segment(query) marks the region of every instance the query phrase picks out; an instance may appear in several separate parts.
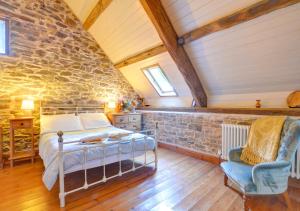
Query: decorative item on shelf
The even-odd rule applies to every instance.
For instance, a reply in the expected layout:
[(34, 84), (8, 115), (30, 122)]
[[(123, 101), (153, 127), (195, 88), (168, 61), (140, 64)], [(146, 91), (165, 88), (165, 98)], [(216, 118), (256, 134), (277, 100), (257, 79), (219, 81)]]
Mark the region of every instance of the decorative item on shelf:
[(141, 97), (138, 97), (137, 100), (137, 107), (144, 107), (145, 105), (145, 99)]
[(123, 101), (122, 100), (118, 100), (117, 104), (116, 102), (116, 107), (115, 111), (116, 113), (120, 113), (123, 112)]
[(135, 113), (135, 110), (137, 106), (138, 102), (137, 100), (133, 99), (129, 100), (124, 100), (122, 104), (123, 104), (122, 110), (126, 113), (131, 112)]
[(287, 100), (288, 107), (293, 108), (300, 108), (300, 91), (296, 91), (292, 92), (288, 97)]
[(137, 103), (133, 100), (131, 103), (131, 111), (132, 113), (136, 113), (136, 109)]
[(129, 100), (124, 100), (123, 103), (123, 111), (126, 112), (130, 112), (130, 110), (131, 104)]
[(256, 101), (256, 108), (261, 108), (261, 100), (259, 99), (257, 100)]
[(32, 112), (34, 109), (34, 101), (31, 99), (26, 99), (22, 100), (22, 102), (21, 109), (24, 110), (25, 116), (26, 117), (30, 117), (32, 116)]

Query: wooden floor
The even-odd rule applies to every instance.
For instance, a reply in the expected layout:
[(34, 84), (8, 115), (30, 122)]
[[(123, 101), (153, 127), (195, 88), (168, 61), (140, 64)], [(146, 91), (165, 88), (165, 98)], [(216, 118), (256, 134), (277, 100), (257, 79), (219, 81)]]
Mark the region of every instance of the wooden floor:
[[(58, 192), (58, 185), (50, 192), (46, 190), (41, 180), (43, 169), (42, 161), (38, 161), (34, 164), (27, 163), (19, 165), (11, 169), (8, 167), (0, 171), (0, 210), (52, 210), (150, 210), (160, 210), (164, 211), (173, 210), (216, 210), (220, 211), (233, 210), (242, 210), (242, 200), (235, 192), (223, 186), (223, 174), (218, 166), (164, 149), (159, 149), (159, 168), (155, 173), (151, 168), (143, 169), (83, 192), (74, 194), (67, 197), (67, 205), (65, 209), (59, 209)], [(287, 210), (280, 197), (265, 197), (258, 199), (251, 199), (250, 205), (252, 210)], [(292, 180), (289, 190), (290, 197), (296, 210), (300, 210), (300, 181)], [(72, 186), (80, 183), (80, 173), (76, 173), (68, 177), (68, 186)], [(92, 177), (96, 170), (92, 170), (90, 174)]]

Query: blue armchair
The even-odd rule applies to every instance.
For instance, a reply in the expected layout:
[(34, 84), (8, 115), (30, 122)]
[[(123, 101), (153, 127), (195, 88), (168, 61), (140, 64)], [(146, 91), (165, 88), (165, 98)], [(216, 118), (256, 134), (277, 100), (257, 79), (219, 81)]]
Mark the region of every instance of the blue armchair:
[(295, 120), (288, 118), (285, 122), (281, 137), (280, 146), (277, 158), (274, 162), (261, 163), (253, 166), (244, 163), (239, 159), (243, 148), (238, 148), (230, 150), (229, 155), (229, 161), (223, 162), (220, 164), (224, 172), (224, 185), (231, 188), (236, 191), (236, 189), (228, 186), (228, 179), (230, 179), (237, 188), (237, 192), (243, 197), (244, 203), (244, 210), (249, 210), (248, 200), (249, 196), (269, 195), (282, 194), (286, 202), (289, 209), (292, 210), (292, 205), (288, 196), (287, 187), (288, 189), (288, 178), (290, 174), (291, 162), (295, 156), (296, 150), (300, 142), (300, 120)]

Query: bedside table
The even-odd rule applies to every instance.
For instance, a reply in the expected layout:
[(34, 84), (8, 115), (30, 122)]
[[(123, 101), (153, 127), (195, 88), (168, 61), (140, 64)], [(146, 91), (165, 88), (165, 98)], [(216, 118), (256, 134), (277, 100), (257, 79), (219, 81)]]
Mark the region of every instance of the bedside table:
[(3, 159), (3, 154), (2, 149), (3, 151), (2, 147), (3, 149), (3, 131), (1, 126), (0, 128), (0, 169), (2, 169), (4, 164)]
[[(32, 164), (34, 161), (34, 140), (33, 121), (33, 117), (23, 117), (21, 118), (14, 118), (9, 120), (10, 122), (10, 166), (13, 167), (15, 159), (16, 160), (18, 160), (23, 159), (21, 160), (27, 159), (31, 159)], [(30, 130), (31, 140), (31, 147), (30, 151), (20, 151), (16, 152), (15, 149), (15, 130), (17, 130), (18, 129), (26, 129)]]
[(141, 121), (142, 115), (139, 113), (109, 113), (108, 116), (113, 126), (114, 125), (116, 127), (127, 130), (136, 131), (140, 131), (141, 129)]

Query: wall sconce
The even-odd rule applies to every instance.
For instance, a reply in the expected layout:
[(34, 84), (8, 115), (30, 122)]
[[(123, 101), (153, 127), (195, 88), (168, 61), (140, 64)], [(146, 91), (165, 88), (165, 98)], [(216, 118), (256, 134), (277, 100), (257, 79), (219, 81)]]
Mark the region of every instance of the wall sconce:
[(32, 110), (34, 110), (34, 101), (29, 99), (25, 99), (27, 100), (22, 100), (22, 102), (21, 109), (25, 111), (27, 117), (28, 114), (28, 116), (32, 116)]

